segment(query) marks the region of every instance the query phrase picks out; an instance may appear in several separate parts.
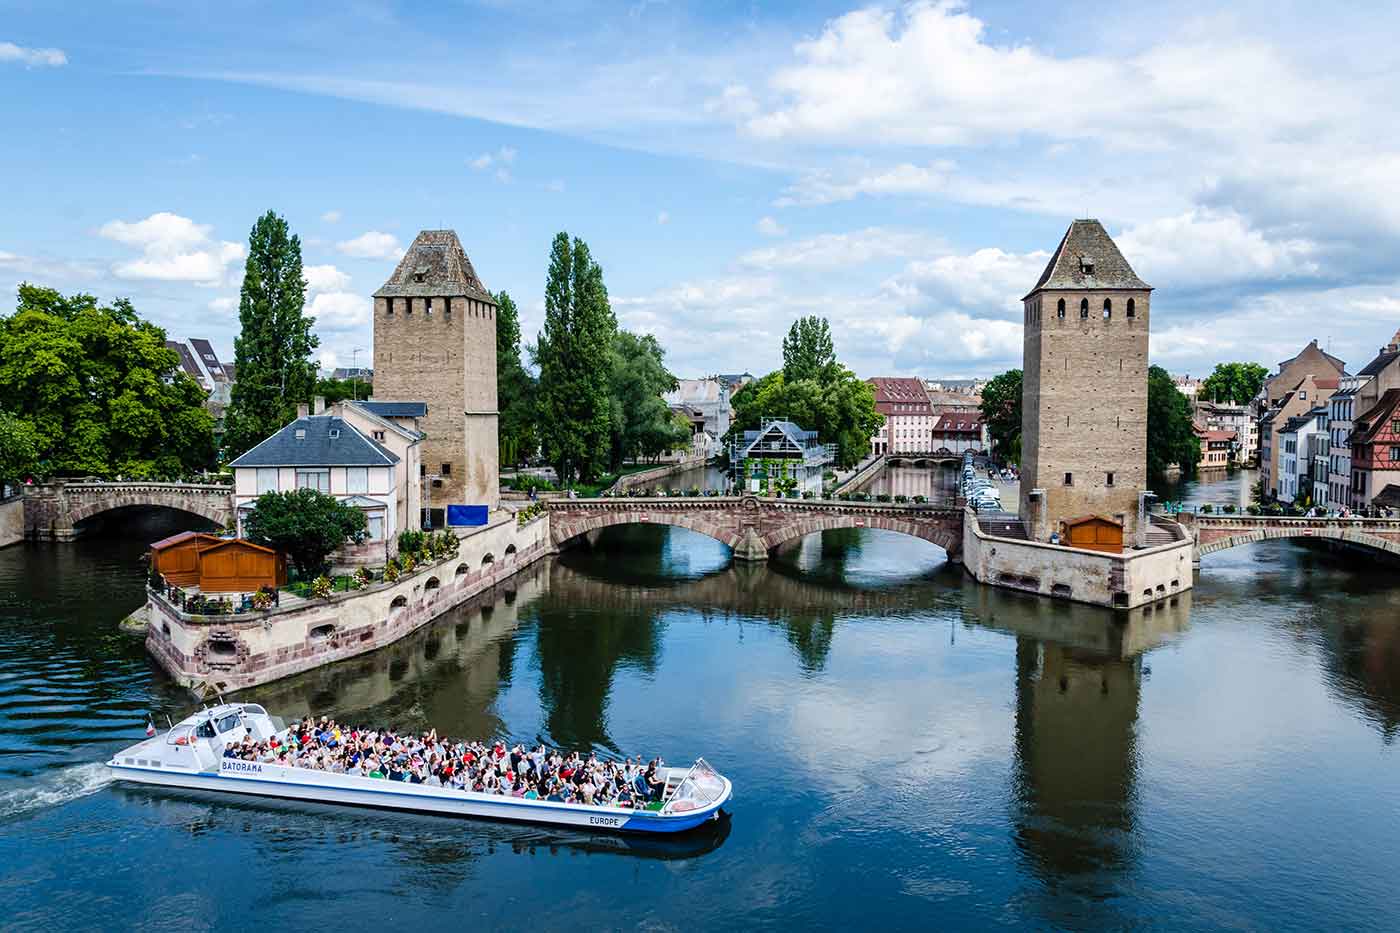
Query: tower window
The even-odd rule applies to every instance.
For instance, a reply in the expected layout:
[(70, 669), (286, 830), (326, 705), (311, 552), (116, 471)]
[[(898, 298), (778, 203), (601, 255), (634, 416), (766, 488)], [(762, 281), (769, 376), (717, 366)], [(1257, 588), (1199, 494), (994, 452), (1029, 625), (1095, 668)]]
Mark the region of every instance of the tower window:
[(1073, 486), (1073, 474), (1067, 471), (1064, 475), (1064, 486)]
[(394, 299), (390, 297), (386, 299), (386, 316), (392, 316), (394, 312)]
[(1089, 307), (1087, 298), (1081, 300), (1080, 311), (1080, 317), (1082, 320), (1088, 318)]
[(452, 464), (449, 462), (442, 462), (440, 472), (443, 476), (451, 475), (452, 469)]
[(1088, 257), (1080, 257), (1081, 270), (1084, 275), (1093, 275), (1095, 267), (1093, 258)]
[(1134, 299), (1130, 298), (1127, 303), (1126, 316), (1129, 318), (1135, 318), (1135, 303)]
[(1114, 486), (1114, 472), (1106, 472), (1106, 486), (1110, 487)]
[(1103, 306), (1103, 317), (1105, 321), (1111, 319), (1112, 310), (1111, 303), (1111, 299), (1105, 298)]
[(425, 298), (425, 312), (427, 315), (431, 315), (433, 311), (433, 301), (432, 297)]
[(1066, 303), (1063, 298), (1058, 301), (1057, 310), (1057, 317), (1062, 320), (1066, 317)]

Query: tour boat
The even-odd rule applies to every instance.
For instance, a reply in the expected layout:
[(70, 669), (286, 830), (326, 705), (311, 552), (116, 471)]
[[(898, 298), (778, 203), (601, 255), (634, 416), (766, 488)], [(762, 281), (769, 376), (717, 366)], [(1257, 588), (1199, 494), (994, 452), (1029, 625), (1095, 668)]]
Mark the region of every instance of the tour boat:
[(166, 731), (117, 753), (108, 763), (116, 780), (163, 786), (319, 802), (345, 804), (616, 831), (654, 833), (677, 833), (719, 818), (721, 808), (732, 796), (732, 783), (699, 758), (690, 768), (660, 768), (657, 773), (665, 783), (662, 806), (658, 810), (620, 808), (615, 806), (535, 800), (223, 757), (224, 747), (249, 735), (256, 741), (285, 737), (287, 730), (259, 704), (225, 704), (201, 710)]

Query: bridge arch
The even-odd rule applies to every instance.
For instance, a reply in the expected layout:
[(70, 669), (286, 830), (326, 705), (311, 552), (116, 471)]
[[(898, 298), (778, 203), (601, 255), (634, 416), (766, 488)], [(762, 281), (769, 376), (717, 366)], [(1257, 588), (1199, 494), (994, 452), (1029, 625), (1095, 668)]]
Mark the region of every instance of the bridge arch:
[(131, 508), (161, 508), (196, 516), (221, 527), (227, 524), (231, 511), (225, 506), (212, 505), (197, 499), (189, 500), (176, 497), (155, 496), (141, 501), (128, 501), (128, 497), (90, 501), (75, 506), (70, 510), (68, 518), (70, 525), (75, 526), (110, 512)]
[(782, 544), (824, 531), (849, 528), (870, 528), (903, 534), (929, 542), (943, 549), (951, 559), (957, 557), (961, 550), (961, 529), (952, 529), (936, 523), (914, 521), (897, 516), (833, 514), (805, 516), (780, 526), (762, 537), (763, 542), (770, 550)]
[(1400, 556), (1400, 542), (1352, 528), (1320, 528), (1304, 526), (1294, 527), (1267, 526), (1253, 529), (1230, 529), (1226, 534), (1215, 534), (1203, 528), (1196, 555), (1202, 556), (1240, 546), (1272, 540), (1325, 540), (1340, 541), (1391, 555)]
[(736, 528), (719, 516), (678, 511), (658, 510), (614, 510), (608, 509), (578, 521), (572, 521), (557, 515), (552, 517), (551, 533), (556, 546), (563, 546), (590, 532), (620, 525), (664, 525), (683, 528), (710, 537), (735, 550), (739, 545), (741, 538)]

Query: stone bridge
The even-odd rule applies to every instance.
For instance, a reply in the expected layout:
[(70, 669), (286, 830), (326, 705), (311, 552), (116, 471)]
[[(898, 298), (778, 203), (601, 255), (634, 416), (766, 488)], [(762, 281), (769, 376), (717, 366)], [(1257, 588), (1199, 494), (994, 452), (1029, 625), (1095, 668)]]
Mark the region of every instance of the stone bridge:
[(556, 547), (562, 547), (577, 537), (614, 525), (663, 524), (686, 528), (710, 536), (729, 546), (739, 560), (766, 560), (770, 549), (813, 533), (834, 529), (867, 527), (897, 532), (926, 540), (946, 550), (950, 560), (958, 560), (962, 550), (963, 509), (936, 506), (813, 500), (770, 499), (747, 496), (725, 497), (554, 499), (546, 502), (551, 518), (551, 536)]
[[(885, 462), (890, 465), (899, 464), (909, 464), (914, 466), (940, 464), (960, 464), (963, 459), (963, 453), (953, 451), (947, 448), (941, 448), (934, 451), (908, 452), (889, 453), (885, 454)], [(985, 450), (979, 448), (972, 451), (975, 457), (983, 457), (987, 454)]]
[(1184, 513), (1175, 517), (1193, 533), (1197, 557), (1240, 545), (1275, 539), (1315, 539), (1339, 541), (1394, 555), (1400, 555), (1400, 519), (1358, 518), (1293, 518), (1266, 516), (1221, 516)]
[(71, 540), (81, 533), (80, 523), (112, 510), (131, 507), (168, 508), (195, 515), (221, 526), (228, 524), (233, 516), (232, 487), (227, 485), (148, 482), (57, 482), (25, 487), (23, 492), (25, 536), (32, 540)]

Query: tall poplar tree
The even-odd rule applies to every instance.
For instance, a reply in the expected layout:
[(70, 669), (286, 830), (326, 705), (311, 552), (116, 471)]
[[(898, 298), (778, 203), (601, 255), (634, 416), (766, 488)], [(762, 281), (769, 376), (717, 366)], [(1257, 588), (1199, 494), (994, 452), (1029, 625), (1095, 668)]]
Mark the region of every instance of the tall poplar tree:
[(610, 351), (617, 328), (601, 272), (584, 242), (561, 231), (553, 240), (545, 297), (545, 323), (538, 340), (537, 359), (539, 366), (539, 434), (545, 453), (563, 483), (571, 483), (575, 478), (594, 479), (607, 467), (610, 450)]
[(303, 276), (300, 239), (291, 234), (287, 222), (271, 210), (257, 220), (250, 233), (249, 250), (240, 296), (240, 334), (235, 341), (235, 379), (226, 416), (225, 444), (229, 458), (237, 457), (291, 421), (298, 402), (309, 401), (315, 385), (316, 368), (309, 357), (320, 341), (312, 332), (313, 319), (304, 315), (306, 282)]

